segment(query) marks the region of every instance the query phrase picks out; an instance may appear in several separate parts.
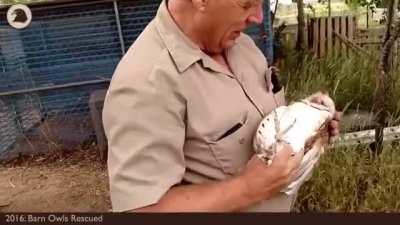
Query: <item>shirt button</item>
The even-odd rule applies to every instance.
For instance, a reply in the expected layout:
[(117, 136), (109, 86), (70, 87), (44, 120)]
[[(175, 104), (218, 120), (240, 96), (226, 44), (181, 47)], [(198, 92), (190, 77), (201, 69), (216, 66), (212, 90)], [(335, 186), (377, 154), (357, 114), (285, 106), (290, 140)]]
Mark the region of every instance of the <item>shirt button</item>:
[(245, 142), (245, 138), (240, 138), (239, 141), (240, 144), (244, 144)]

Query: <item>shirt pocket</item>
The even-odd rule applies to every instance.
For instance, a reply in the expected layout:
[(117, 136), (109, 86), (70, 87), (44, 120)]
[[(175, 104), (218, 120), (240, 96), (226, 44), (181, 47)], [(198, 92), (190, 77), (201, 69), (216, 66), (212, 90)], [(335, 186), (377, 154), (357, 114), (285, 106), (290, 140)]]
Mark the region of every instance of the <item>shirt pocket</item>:
[(212, 153), (221, 167), (222, 171), (226, 174), (234, 175), (239, 172), (241, 168), (245, 166), (253, 153), (252, 146), (253, 134), (253, 130), (251, 124), (250, 118), (247, 112), (241, 115), (236, 121), (232, 121), (223, 128), (221, 133), (218, 137), (213, 140), (209, 142), (209, 146)]

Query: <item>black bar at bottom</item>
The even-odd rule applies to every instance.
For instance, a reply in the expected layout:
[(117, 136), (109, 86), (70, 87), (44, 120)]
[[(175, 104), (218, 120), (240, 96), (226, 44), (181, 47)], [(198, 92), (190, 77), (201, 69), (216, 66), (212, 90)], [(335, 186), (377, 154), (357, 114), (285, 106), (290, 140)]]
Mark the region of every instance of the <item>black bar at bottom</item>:
[(143, 225), (148, 224), (152, 225), (163, 224), (167, 225), (171, 224), (176, 225), (182, 224), (187, 225), (233, 225), (237, 224), (244, 225), (330, 225), (356, 225), (360, 224), (364, 225), (375, 224), (399, 224), (400, 218), (400, 214), (378, 213), (356, 213), (352, 214), (338, 213), (304, 213), (300, 214), (294, 213), (238, 213), (234, 214), (228, 213), (188, 213), (190, 214), (176, 213), (169, 214), (161, 213), (131, 214), (121, 213), (27, 213), (2, 213), (0, 216), (0, 224), (26, 225), (27, 224), (51, 224), (55, 225), (62, 224), (99, 224), (122, 225), (126, 224), (133, 225)]

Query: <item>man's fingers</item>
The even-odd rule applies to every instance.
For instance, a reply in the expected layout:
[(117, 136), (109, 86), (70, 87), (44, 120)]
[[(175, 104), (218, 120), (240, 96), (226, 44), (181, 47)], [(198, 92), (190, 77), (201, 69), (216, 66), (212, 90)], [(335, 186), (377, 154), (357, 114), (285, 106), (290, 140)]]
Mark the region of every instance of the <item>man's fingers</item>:
[(291, 165), (293, 169), (297, 169), (300, 165), (302, 161), (304, 154), (304, 150), (302, 150), (291, 157), (289, 162)]
[(332, 120), (340, 121), (343, 113), (340, 111), (336, 111), (333, 116), (333, 119)]
[(343, 112), (336, 111), (334, 114), (332, 119), (329, 124), (329, 132), (330, 136), (335, 136), (339, 135), (340, 127), (340, 121), (342, 113)]
[(340, 125), (338, 121), (332, 120), (329, 124), (329, 130), (330, 136), (335, 136), (339, 134), (339, 131)]
[(286, 160), (293, 156), (294, 154), (294, 152), (291, 146), (288, 144), (284, 142), (279, 142), (278, 145), (279, 145), (278, 148), (281, 148), (277, 153), (275, 157), (276, 158)]
[(278, 158), (286, 160), (293, 161), (297, 162), (299, 160), (301, 161), (304, 154), (304, 150), (301, 151), (296, 153), (294, 152), (292, 147), (288, 144), (284, 142), (280, 142), (279, 144), (281, 148), (277, 153), (275, 157), (276, 158)]

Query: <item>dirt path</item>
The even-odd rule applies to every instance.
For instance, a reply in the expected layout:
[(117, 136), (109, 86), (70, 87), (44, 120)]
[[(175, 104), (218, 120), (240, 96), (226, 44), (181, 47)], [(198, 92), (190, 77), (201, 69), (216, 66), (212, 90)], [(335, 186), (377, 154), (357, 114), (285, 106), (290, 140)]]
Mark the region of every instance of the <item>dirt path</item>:
[(110, 204), (108, 190), (108, 182), (105, 168), (103, 163), (99, 161), (95, 150), (78, 150), (71, 153), (58, 156), (55, 154), (48, 156), (24, 157), (10, 163), (0, 165), (0, 212), (75, 212), (105, 212), (110, 210)]

